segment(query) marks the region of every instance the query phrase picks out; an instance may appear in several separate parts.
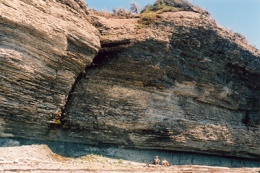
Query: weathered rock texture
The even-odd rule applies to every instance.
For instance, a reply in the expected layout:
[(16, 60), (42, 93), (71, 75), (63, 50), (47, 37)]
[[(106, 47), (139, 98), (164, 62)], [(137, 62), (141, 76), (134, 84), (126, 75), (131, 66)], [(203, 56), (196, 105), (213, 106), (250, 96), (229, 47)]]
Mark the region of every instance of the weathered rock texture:
[[(138, 23), (139, 19), (122, 19), (102, 17), (96, 14), (88, 17), (82, 4), (78, 6), (79, 12), (74, 10), (75, 1), (65, 1), (74, 5), (65, 5), (50, 1), (4, 1), (1, 5), (1, 55), (1, 100), (1, 136), (6, 135), (78, 142), (92, 144), (112, 144), (129, 147), (187, 151), (244, 157), (259, 159), (260, 153), (260, 100), (260, 52), (248, 44), (244, 38), (219, 26), (205, 13), (197, 11), (188, 11), (166, 12), (157, 15), (155, 20), (148, 26)], [(60, 118), (62, 129), (49, 129), (50, 121), (56, 116)], [(92, 60), (99, 48), (98, 33), (88, 22), (87, 17), (98, 28), (101, 34), (101, 52)], [(90, 62), (93, 63), (86, 68), (86, 74), (81, 73)], [(35, 133), (27, 133), (30, 128)], [(58, 126), (60, 121), (55, 121)]]
[(1, 78), (0, 83), (0, 132), (1, 136), (21, 136), (42, 138), (48, 135), (50, 122), (52, 122), (59, 118), (73, 84), (78, 75), (83, 71), (87, 65), (91, 63), (100, 46), (99, 39), (99, 33), (92, 25), (87, 22), (86, 7), (84, 8), (81, 3), (71, 0), (62, 1), (48, 0), (0, 0), (0, 74)]
[(83, 140), (89, 143), (108, 143), (123, 146), (143, 148), (151, 148), (211, 153), (246, 157), (259, 158), (260, 151), (259, 108), (260, 66), (259, 52), (248, 45), (242, 37), (230, 32), (219, 26), (208, 16), (200, 13), (179, 11), (160, 14), (160, 19), (147, 28), (137, 23), (138, 19), (107, 19), (100, 17), (96, 18), (102, 37), (102, 50), (94, 60), (95, 65), (87, 71), (86, 77), (79, 82), (66, 108), (65, 127), (69, 129), (67, 136), (76, 137), (79, 142)]

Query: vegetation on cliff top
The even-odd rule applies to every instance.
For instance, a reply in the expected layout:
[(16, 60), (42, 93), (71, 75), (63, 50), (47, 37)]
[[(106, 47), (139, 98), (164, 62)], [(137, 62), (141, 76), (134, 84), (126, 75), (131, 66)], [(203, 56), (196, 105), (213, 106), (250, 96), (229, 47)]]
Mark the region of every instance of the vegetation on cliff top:
[[(143, 20), (148, 20), (156, 18), (156, 14), (160, 14), (164, 12), (168, 12), (187, 11), (193, 11), (201, 13), (206, 11), (199, 7), (195, 6), (191, 3), (190, 3), (186, 0), (156, 0), (155, 4), (150, 4), (146, 5), (143, 9), (140, 10), (138, 3), (134, 2), (133, 1), (130, 5), (130, 10), (128, 10), (124, 8), (118, 8), (120, 9), (113, 8), (112, 13), (112, 14), (106, 11), (99, 11), (98, 13), (103, 16), (106, 17), (111, 17), (128, 18), (132, 18), (139, 17), (145, 19)], [(93, 9), (89, 9), (92, 11), (97, 12), (97, 11)], [(149, 18), (151, 19), (146, 19)]]
[(209, 14), (208, 12), (204, 10), (199, 7), (195, 6), (187, 1), (185, 0), (158, 0), (153, 4), (151, 4), (144, 7), (141, 11), (139, 23), (145, 25), (147, 25), (155, 23), (156, 19), (160, 18), (159, 14), (160, 14), (164, 12), (170, 12), (187, 11), (191, 11), (203, 14)]
[(176, 3), (175, 0), (157, 0), (154, 4), (146, 5), (141, 11), (141, 13), (154, 12), (159, 13), (173, 11), (187, 10), (187, 11), (191, 10), (191, 6), (193, 5), (184, 0), (180, 2)]

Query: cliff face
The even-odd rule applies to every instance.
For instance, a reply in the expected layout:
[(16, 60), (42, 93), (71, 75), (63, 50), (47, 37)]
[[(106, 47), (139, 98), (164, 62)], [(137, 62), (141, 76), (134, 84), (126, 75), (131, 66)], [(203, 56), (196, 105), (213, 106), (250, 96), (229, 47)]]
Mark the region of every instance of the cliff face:
[(79, 4), (71, 0), (57, 2), (53, 0), (44, 1), (40, 0), (2, 0), (0, 4), (0, 68), (1, 72), (0, 89), (0, 122), (1, 126), (0, 130), (1, 136), (21, 136), (42, 138), (48, 134), (50, 122), (55, 123), (55, 119), (59, 119), (69, 93), (78, 75), (85, 69), (86, 65), (91, 63), (100, 46), (99, 39), (99, 33), (92, 25), (87, 22), (87, 16), (83, 7), (81, 9)]
[(204, 14), (180, 11), (180, 12), (168, 12), (160, 14), (159, 20), (148, 26), (140, 26), (136, 19), (105, 19), (99, 16), (99, 29), (102, 34), (102, 50), (94, 60), (95, 65), (88, 70), (85, 78), (80, 81), (75, 90), (66, 110), (65, 126), (70, 129), (76, 129), (69, 132), (69, 136), (77, 137), (79, 141), (83, 140), (89, 143), (109, 143), (131, 147), (204, 152), (250, 157), (258, 157), (260, 153), (259, 109), (260, 61), (258, 51), (247, 45), (243, 39), (219, 26), (215, 22)]
[[(4, 1), (1, 6), (1, 85), (1, 136), (17, 136), (94, 144), (112, 144), (129, 147), (202, 152), (253, 158), (259, 158), (260, 154), (260, 109), (260, 52), (245, 42), (244, 38), (219, 26), (206, 14), (195, 10), (189, 11), (165, 12), (157, 15), (155, 20), (148, 25), (142, 24), (141, 19), (118, 19), (114, 17), (105, 17), (95, 14), (88, 15), (80, 2), (79, 11), (75, 11), (74, 6), (54, 1), (27, 1)], [(97, 30), (90, 25), (88, 20), (101, 32), (100, 43)], [(56, 121), (56, 127), (62, 127), (52, 129), (51, 121)], [(28, 130), (34, 130), (34, 133), (28, 134)], [(98, 51), (101, 42), (101, 49), (96, 57)], [(86, 66), (86, 73), (81, 73)], [(16, 131), (22, 127), (26, 130)], [(75, 1), (67, 1), (77, 5)], [(32, 18), (39, 20), (28, 20)]]

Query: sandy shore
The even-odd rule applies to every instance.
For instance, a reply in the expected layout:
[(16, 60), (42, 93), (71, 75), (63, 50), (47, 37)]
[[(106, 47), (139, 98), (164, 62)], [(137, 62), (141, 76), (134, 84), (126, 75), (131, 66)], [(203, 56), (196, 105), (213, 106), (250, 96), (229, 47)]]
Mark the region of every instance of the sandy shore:
[(138, 172), (143, 173), (147, 172), (152, 173), (215, 173), (260, 173), (260, 168), (238, 168), (218, 167), (208, 166), (188, 165), (168, 166), (170, 167), (152, 165), (148, 167), (145, 163), (141, 163), (135, 162), (119, 159), (113, 159), (101, 156), (95, 155), (89, 155), (78, 158), (67, 158), (54, 153), (45, 145), (27, 145), (29, 146), (9, 147), (4, 147), (0, 148), (0, 172), (8, 173), (15, 172), (24, 172), (43, 173), (48, 172), (71, 173), (86, 173), (90, 172), (101, 173), (123, 173)]

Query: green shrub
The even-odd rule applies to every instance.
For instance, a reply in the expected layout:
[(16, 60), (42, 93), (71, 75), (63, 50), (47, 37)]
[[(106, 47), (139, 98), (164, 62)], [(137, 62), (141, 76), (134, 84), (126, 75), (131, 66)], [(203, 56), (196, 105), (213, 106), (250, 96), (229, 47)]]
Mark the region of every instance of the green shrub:
[(141, 17), (139, 21), (140, 24), (147, 25), (154, 23), (157, 18), (159, 18), (159, 15), (157, 13), (153, 12), (145, 12), (147, 13), (143, 13), (142, 12)]
[(159, 14), (165, 12), (174, 11), (175, 9), (175, 7), (166, 5), (164, 2), (165, 1), (161, 1), (157, 0), (153, 5), (148, 5), (143, 8), (141, 12), (139, 23), (143, 25), (147, 25), (154, 24), (156, 20), (156, 19), (160, 18)]
[(142, 13), (151, 12), (155, 12), (159, 13), (169, 11), (173, 11), (174, 9), (174, 7), (170, 6), (168, 6), (164, 3), (159, 4), (157, 3), (156, 3), (152, 5), (148, 5), (140, 12)]
[(181, 11), (194, 11), (195, 6), (191, 3), (190, 3), (186, 0), (156, 0), (156, 2), (152, 5), (148, 5), (144, 7), (145, 8), (141, 10), (141, 13), (144, 13), (149, 11), (153, 11), (158, 13), (167, 12), (172, 11), (170, 12)]
[(145, 25), (154, 24), (156, 20), (156, 19), (160, 17), (159, 14), (163, 13), (164, 12), (168, 12), (187, 11), (193, 11), (205, 14), (205, 16), (207, 12), (198, 7), (196, 7), (192, 4), (190, 3), (186, 0), (155, 0), (157, 1), (153, 4), (147, 5), (141, 10), (141, 13), (139, 22), (141, 25)]
[(143, 13), (151, 11), (156, 11), (156, 9), (155, 4), (151, 5), (152, 4), (149, 4), (147, 5), (142, 9), (140, 13), (142, 14)]

